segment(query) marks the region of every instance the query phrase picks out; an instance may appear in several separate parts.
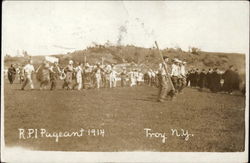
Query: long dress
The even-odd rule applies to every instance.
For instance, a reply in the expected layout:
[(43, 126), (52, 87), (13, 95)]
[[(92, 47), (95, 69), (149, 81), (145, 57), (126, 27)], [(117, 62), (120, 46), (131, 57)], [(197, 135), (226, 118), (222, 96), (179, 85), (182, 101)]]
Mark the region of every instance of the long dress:
[(15, 80), (16, 70), (14, 67), (10, 67), (8, 70), (8, 77), (10, 84), (13, 84), (14, 80)]
[(211, 84), (211, 88), (210, 88), (212, 92), (216, 93), (216, 92), (220, 91), (221, 87), (220, 80), (221, 80), (221, 76), (216, 72), (213, 72), (211, 75), (212, 80)]
[(199, 86), (202, 90), (205, 86), (206, 80), (206, 73), (205, 72), (201, 72), (199, 75), (198, 87)]
[(224, 83), (223, 86), (223, 90), (230, 93), (233, 91), (233, 86), (234, 82), (235, 72), (229, 69), (223, 74)]

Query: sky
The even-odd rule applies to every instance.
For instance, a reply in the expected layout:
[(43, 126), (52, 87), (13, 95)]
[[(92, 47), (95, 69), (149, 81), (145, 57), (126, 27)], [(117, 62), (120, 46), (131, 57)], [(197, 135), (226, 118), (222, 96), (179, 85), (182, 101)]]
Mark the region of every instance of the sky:
[(186, 51), (191, 46), (197, 47), (204, 51), (217, 52), (235, 52), (248, 54), (249, 46), (249, 3), (245, 1), (234, 2), (232, 1), (223, 2), (215, 1), (196, 2), (178, 1), (143, 1), (129, 1), (75, 1), (71, 2), (67, 1), (11, 1), (7, 2), (4, 0), (2, 14), (2, 55), (16, 55), (25, 50), (31, 55), (63, 54), (77, 50), (81, 50), (96, 43), (103, 44), (108, 41), (114, 45), (132, 45), (149, 48), (154, 46), (154, 41), (157, 41), (161, 49), (179, 47)]

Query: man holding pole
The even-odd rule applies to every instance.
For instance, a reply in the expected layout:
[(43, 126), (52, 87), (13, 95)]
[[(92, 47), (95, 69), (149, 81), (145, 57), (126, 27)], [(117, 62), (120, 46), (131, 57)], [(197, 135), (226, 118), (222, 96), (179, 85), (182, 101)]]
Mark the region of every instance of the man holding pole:
[(172, 85), (171, 80), (169, 77), (169, 75), (167, 71), (167, 65), (169, 58), (166, 56), (163, 57), (164, 62), (159, 65), (159, 71), (158, 69), (159, 75), (159, 89), (158, 102), (163, 102), (166, 96), (167, 96), (172, 100), (174, 96), (174, 89)]
[(159, 71), (158, 69), (159, 75), (159, 89), (158, 102), (163, 102), (166, 96), (170, 97), (171, 101), (173, 99), (175, 94), (175, 90), (174, 86), (170, 77), (170, 73), (169, 75), (168, 70), (167, 64), (169, 59), (167, 56), (163, 56), (160, 50), (159, 49), (157, 42), (155, 40), (155, 44), (163, 62), (160, 64), (159, 65)]

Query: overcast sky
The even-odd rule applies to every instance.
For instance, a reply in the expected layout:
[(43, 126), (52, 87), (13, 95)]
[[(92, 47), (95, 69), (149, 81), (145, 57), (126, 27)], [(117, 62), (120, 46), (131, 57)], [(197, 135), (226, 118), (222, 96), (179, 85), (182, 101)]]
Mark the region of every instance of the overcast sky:
[(83, 49), (94, 43), (103, 44), (108, 40), (113, 44), (120, 44), (124, 45), (131, 44), (144, 47), (153, 47), (155, 39), (158, 41), (160, 48), (173, 47), (180, 47), (186, 51), (190, 45), (200, 48), (205, 51), (226, 52), (236, 52), (248, 54), (249, 44), (249, 6), (248, 2), (234, 2), (230, 1), (226, 2), (214, 2), (210, 1), (202, 2), (166, 2), (162, 1), (152, 2), (148, 1), (144, 2), (102, 1), (97, 1), (93, 2), (87, 1), (83, 2), (77, 1), (72, 2), (62, 1), (54, 1), (50, 2), (40, 1), (36, 2), (30, 1), (22, 2), (16, 1), (3, 2), (2, 28), (2, 54), (6, 54), (16, 55), (18, 51), (26, 50), (30, 55), (41, 55), (65, 53)]

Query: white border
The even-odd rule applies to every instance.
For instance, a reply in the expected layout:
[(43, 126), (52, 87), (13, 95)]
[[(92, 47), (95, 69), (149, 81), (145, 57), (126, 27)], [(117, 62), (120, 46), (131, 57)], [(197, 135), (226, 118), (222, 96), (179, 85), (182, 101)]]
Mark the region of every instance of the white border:
[[(26, 149), (18, 148), (9, 148), (5, 147), (4, 134), (4, 96), (4, 58), (2, 58), (1, 67), (1, 131), (1, 161), (8, 162), (213, 162), (248, 162), (248, 155), (249, 123), (248, 125), (249, 119), (249, 50), (245, 57), (246, 69), (246, 97), (245, 120), (245, 152), (222, 152), (224, 153), (216, 152), (145, 152), (141, 151), (131, 152), (62, 152), (50, 151), (46, 152), (42, 151), (31, 151)], [(3, 47), (3, 38), (2, 42), (1, 46)], [(5, 55), (1, 53), (2, 57)], [(2, 27), (2, 33), (4, 31)], [(249, 16), (249, 10), (248, 13)]]

